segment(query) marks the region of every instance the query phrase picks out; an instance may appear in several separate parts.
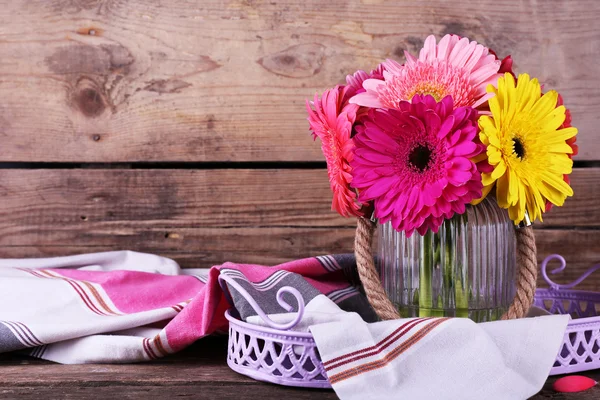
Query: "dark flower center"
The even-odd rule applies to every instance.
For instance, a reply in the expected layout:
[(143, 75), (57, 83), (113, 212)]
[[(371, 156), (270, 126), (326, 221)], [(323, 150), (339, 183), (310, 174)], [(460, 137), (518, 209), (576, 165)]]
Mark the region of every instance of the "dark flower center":
[(514, 139), (513, 137), (513, 149), (516, 155), (519, 159), (523, 159), (525, 155), (525, 149), (522, 142), (520, 138), (515, 137)]
[(418, 145), (412, 149), (409, 155), (408, 160), (412, 167), (413, 167), (419, 172), (423, 172), (428, 169), (431, 159), (431, 155), (432, 151), (428, 146)]

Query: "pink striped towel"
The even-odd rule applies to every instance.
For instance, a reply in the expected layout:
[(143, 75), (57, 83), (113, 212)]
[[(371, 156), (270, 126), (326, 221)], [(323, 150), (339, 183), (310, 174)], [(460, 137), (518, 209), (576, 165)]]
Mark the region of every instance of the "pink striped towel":
[[(277, 289), (286, 284), (294, 285), (293, 279), (303, 275), (305, 288), (303, 293), (308, 303), (316, 294), (323, 293), (346, 309), (359, 310), (369, 320), (373, 315), (364, 298), (349, 281), (353, 258), (345, 255), (310, 258), (271, 267), (228, 263), (209, 269), (182, 270), (174, 261), (154, 255), (125, 251), (120, 251), (45, 259), (0, 259), (0, 352), (20, 350), (35, 357), (67, 364), (84, 363), (127, 363), (156, 359), (183, 349), (204, 336), (228, 329), (224, 311), (229, 307), (217, 282), (220, 268), (238, 272), (248, 280), (257, 284), (265, 298), (276, 306), (275, 295)], [(265, 304), (265, 311), (272, 312), (276, 311)]]

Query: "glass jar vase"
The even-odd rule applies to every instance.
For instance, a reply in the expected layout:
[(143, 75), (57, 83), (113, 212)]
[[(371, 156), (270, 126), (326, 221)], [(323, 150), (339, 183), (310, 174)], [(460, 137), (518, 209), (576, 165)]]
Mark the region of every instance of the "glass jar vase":
[(495, 199), (489, 197), (476, 206), (468, 206), (465, 213), (444, 221), (437, 234), (429, 231), (422, 237), (416, 232), (410, 237), (393, 229), (390, 222), (378, 225), (377, 265), (383, 285), (391, 301), (397, 306), (402, 317), (424, 317), (435, 316), (468, 317), (478, 322), (498, 320), (511, 303), (515, 292), (516, 258), (516, 241), (513, 222), (509, 219), (507, 211), (499, 208)]

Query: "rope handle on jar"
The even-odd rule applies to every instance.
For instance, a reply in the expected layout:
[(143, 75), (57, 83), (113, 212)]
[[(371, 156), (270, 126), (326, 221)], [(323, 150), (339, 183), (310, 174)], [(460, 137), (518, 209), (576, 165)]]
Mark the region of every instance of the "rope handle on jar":
[[(376, 222), (360, 216), (356, 229), (354, 249), (358, 272), (368, 300), (374, 310), (382, 320), (397, 319), (401, 317), (397, 309), (389, 299), (383, 287), (375, 266), (372, 250), (372, 245)], [(533, 229), (527, 217), (525, 222), (518, 226), (516, 230), (517, 249), (517, 262), (516, 291), (514, 299), (508, 309), (502, 317), (503, 320), (521, 318), (526, 315), (534, 300), (538, 272), (537, 265), (537, 253)]]

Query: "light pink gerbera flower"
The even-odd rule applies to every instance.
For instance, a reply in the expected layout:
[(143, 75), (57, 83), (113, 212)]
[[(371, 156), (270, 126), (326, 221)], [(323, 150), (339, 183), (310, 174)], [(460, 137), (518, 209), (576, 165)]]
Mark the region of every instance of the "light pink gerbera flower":
[(336, 210), (341, 215), (347, 217), (352, 215), (361, 217), (360, 206), (356, 201), (356, 192), (349, 186), (352, 179), (350, 163), (353, 157), (354, 144), (351, 138), (352, 126), (356, 118), (356, 114), (359, 106), (347, 103), (349, 96), (345, 94), (351, 89), (343, 86), (336, 86), (335, 88), (325, 91), (320, 99), (316, 94), (312, 106), (307, 100), (306, 105), (309, 116), (308, 120), (315, 139), (319, 137), (322, 143), (322, 150), (326, 160), (330, 185), (333, 192), (332, 210)]
[(476, 42), (453, 35), (445, 35), (437, 45), (435, 38), (432, 34), (426, 40), (418, 59), (406, 52), (406, 63), (402, 65), (390, 59), (384, 62), (383, 79), (368, 79), (363, 82), (363, 87), (366, 91), (355, 95), (349, 102), (363, 106), (377, 108), (398, 108), (401, 101), (411, 101), (415, 95), (432, 95), (437, 102), (451, 94), (456, 107), (466, 106), (477, 107), (485, 102), (491, 95), (486, 92), (486, 85), (495, 83), (502, 74), (498, 73), (501, 63), (487, 48)]
[(431, 96), (415, 95), (411, 103), (404, 101), (399, 103), (398, 109), (373, 109), (364, 125), (365, 129), (353, 138), (356, 146), (354, 158), (351, 162), (353, 179), (351, 185), (359, 190), (359, 202), (374, 201), (375, 215), (382, 223), (390, 221), (396, 230), (405, 232), (409, 237), (415, 229), (423, 236), (429, 228), (436, 233), (444, 219), (451, 218), (455, 213), (464, 214), (466, 204), (482, 195), (482, 183), (480, 173), (471, 159), (483, 151), (484, 147), (476, 143), (478, 111), (470, 107), (455, 108), (451, 96), (447, 96), (439, 103)]
[[(362, 70), (358, 70), (354, 74), (345, 76), (347, 84), (344, 88), (343, 97), (343, 102), (344, 104), (348, 103), (350, 99), (358, 93), (362, 93), (366, 91), (363, 87), (363, 81), (370, 79), (383, 79), (383, 75), (384, 67), (381, 63), (377, 68), (368, 73)], [(370, 109), (366, 107), (360, 107), (357, 112), (353, 133), (362, 129), (362, 121), (367, 115)]]
[(347, 91), (345, 92), (345, 96), (353, 97), (355, 94), (365, 92), (365, 90), (363, 87), (363, 82), (368, 79), (383, 79), (383, 72), (385, 69), (384, 63), (379, 64), (377, 68), (368, 73), (362, 70), (357, 70), (354, 74), (346, 76), (347, 87)]

